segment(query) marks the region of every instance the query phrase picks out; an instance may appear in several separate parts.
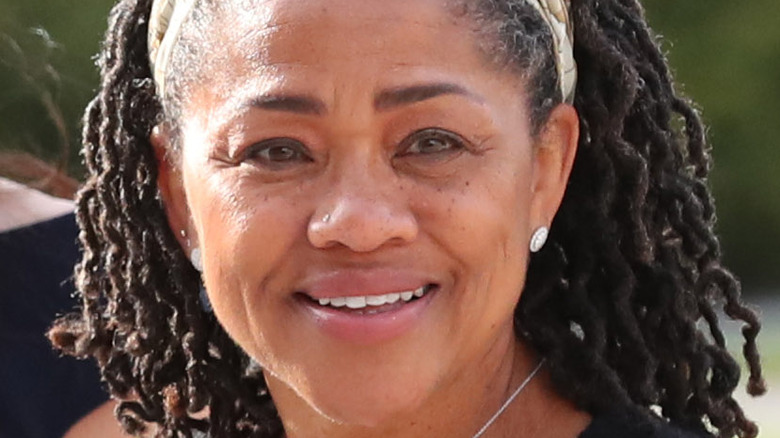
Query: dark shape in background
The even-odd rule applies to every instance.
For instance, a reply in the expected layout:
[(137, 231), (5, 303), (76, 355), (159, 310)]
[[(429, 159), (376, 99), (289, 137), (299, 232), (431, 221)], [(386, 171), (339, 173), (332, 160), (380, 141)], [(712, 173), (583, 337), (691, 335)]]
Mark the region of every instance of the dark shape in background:
[(76, 244), (77, 228), (74, 216), (70, 214), (12, 230), (0, 233), (0, 352), (0, 438), (60, 438), (74, 422), (108, 399), (108, 394), (100, 385), (97, 363), (78, 360), (72, 357), (62, 357), (52, 348), (44, 334), (55, 317), (72, 309), (76, 302), (71, 296), (74, 287), (70, 280), (78, 251)]

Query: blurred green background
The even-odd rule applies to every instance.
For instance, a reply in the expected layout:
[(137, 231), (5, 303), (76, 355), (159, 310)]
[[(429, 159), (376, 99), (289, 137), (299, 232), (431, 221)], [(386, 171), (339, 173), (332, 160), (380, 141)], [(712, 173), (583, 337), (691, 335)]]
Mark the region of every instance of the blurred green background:
[[(662, 45), (670, 60), (681, 92), (696, 101), (709, 128), (709, 138), (714, 151), (715, 165), (711, 180), (717, 201), (719, 215), (718, 230), (722, 237), (727, 263), (742, 280), (746, 294), (763, 308), (765, 327), (761, 342), (767, 371), (772, 381), (780, 383), (780, 178), (777, 174), (780, 163), (780, 3), (776, 0), (754, 0), (747, 2), (728, 0), (645, 0), (649, 22), (662, 38)], [(106, 0), (0, 0), (0, 150), (24, 150), (54, 162), (61, 160), (63, 146), (70, 145), (68, 164), (71, 175), (81, 176), (78, 151), (81, 112), (94, 91), (97, 78), (93, 60), (106, 25), (106, 18), (111, 2)], [(763, 437), (780, 437), (780, 397), (770, 393), (769, 397), (747, 402), (747, 410), (763, 424)], [(66, 135), (62, 138), (58, 125), (65, 128)], [(738, 351), (738, 341), (730, 344)]]

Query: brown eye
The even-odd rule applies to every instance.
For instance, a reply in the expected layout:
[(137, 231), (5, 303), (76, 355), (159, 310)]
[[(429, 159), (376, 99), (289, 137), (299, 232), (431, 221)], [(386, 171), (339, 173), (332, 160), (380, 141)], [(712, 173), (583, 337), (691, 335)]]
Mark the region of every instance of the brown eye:
[(464, 140), (457, 135), (451, 132), (434, 128), (428, 128), (416, 132), (403, 140), (400, 155), (425, 155), (447, 153), (459, 151), (464, 148)]
[(310, 162), (311, 160), (306, 147), (298, 141), (290, 138), (274, 138), (257, 143), (249, 147), (244, 155), (243, 159), (258, 162), (262, 165), (273, 168), (280, 168), (289, 166), (298, 163)]

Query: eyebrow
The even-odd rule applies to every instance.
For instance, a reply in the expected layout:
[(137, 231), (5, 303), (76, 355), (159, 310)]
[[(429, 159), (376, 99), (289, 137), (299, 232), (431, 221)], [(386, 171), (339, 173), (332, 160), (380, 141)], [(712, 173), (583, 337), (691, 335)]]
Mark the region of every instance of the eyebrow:
[(404, 105), (408, 105), (445, 95), (459, 95), (468, 97), (474, 100), (481, 101), (478, 97), (461, 86), (453, 83), (432, 83), (400, 87), (382, 91), (374, 98), (374, 106), (377, 111), (386, 111)]
[[(387, 111), (401, 106), (413, 104), (445, 95), (457, 95), (464, 96), (476, 101), (483, 101), (480, 98), (459, 85), (451, 83), (430, 83), (394, 88), (381, 91), (374, 97), (374, 108), (378, 111)], [(249, 106), (264, 110), (289, 112), (312, 115), (321, 115), (326, 112), (327, 106), (323, 101), (311, 96), (301, 95), (265, 94), (252, 99)]]
[(255, 98), (251, 101), (250, 106), (255, 108), (273, 111), (278, 111), (298, 113), (314, 115), (321, 115), (325, 113), (326, 107), (323, 102), (313, 97), (302, 95), (286, 95), (266, 94)]

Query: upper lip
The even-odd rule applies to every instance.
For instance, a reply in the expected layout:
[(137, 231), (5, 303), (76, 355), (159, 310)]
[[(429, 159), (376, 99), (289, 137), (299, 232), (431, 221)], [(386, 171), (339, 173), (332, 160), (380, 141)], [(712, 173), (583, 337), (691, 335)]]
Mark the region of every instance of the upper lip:
[(301, 283), (297, 291), (305, 294), (314, 299), (379, 295), (409, 291), (413, 291), (429, 284), (435, 284), (428, 275), (413, 269), (403, 268), (386, 268), (360, 269), (349, 268), (332, 270), (325, 272), (315, 273), (306, 277)]

